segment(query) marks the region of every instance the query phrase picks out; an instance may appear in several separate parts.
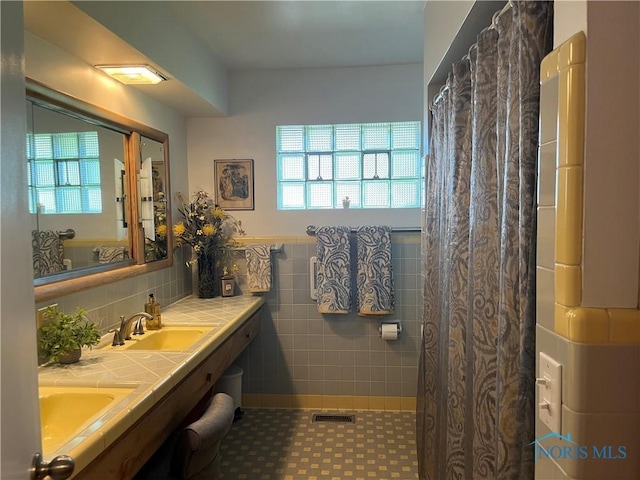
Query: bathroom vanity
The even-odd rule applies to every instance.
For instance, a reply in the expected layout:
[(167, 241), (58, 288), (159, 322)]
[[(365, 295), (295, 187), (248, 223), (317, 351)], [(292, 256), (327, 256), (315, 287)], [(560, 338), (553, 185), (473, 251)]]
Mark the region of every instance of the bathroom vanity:
[[(129, 387), (130, 393), (88, 421), (63, 444), (51, 451), (44, 450), (47, 461), (59, 454), (71, 455), (77, 464), (72, 479), (131, 479), (175, 429), (184, 424), (189, 414), (211, 390), (218, 379), (259, 332), (264, 298), (248, 296), (208, 299), (186, 298), (168, 307), (163, 313), (163, 324), (175, 327), (202, 327), (203, 335), (184, 350), (169, 350), (119, 349), (106, 343), (86, 353), (80, 363), (69, 366), (40, 367), (39, 385), (62, 388), (72, 385), (88, 387), (84, 390)], [(42, 441), (46, 445), (45, 434)]]

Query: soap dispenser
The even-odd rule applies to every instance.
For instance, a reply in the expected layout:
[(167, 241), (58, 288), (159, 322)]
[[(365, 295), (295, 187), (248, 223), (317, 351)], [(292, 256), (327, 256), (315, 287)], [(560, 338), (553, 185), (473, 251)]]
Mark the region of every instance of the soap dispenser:
[(158, 330), (162, 327), (161, 322), (161, 316), (160, 305), (155, 299), (154, 294), (149, 294), (149, 298), (147, 303), (145, 305), (145, 312), (152, 316), (154, 318), (146, 322), (148, 330)]

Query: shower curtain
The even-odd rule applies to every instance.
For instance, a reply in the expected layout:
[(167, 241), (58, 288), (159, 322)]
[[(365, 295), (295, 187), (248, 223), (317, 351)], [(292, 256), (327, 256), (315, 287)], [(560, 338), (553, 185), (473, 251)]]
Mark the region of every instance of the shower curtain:
[(533, 478), (533, 448), (527, 445), (534, 440), (535, 306), (535, 198), (539, 97), (539, 62), (552, 48), (553, 2), (518, 1), (494, 19), (494, 26), (483, 31), (465, 59), (455, 64), (444, 89), (432, 108), (430, 151), (427, 165), (425, 215), (423, 242), (424, 297), (423, 339), (418, 375), (417, 442), (420, 479), (439, 480), (520, 479)]

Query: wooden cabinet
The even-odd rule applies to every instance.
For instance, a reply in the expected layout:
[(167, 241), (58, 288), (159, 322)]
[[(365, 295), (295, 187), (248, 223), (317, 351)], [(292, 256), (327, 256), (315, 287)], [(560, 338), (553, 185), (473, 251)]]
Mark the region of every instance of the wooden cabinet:
[(133, 477), (136, 473), (174, 430), (180, 426), (190, 413), (211, 390), (214, 384), (259, 332), (262, 307), (236, 329), (231, 335), (164, 397), (159, 401), (143, 416), (83, 470), (72, 478), (89, 480), (102, 479), (125, 480)]

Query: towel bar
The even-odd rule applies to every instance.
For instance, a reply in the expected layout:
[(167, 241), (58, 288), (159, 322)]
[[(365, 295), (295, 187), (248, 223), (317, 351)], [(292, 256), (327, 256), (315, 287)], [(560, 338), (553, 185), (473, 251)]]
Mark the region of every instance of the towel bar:
[[(392, 227), (392, 233), (421, 233), (421, 227)], [(310, 236), (315, 236), (316, 234), (317, 227), (313, 225), (309, 225), (306, 229), (306, 233)], [(358, 229), (352, 228), (350, 233), (356, 233)]]
[[(282, 251), (283, 245), (281, 244), (270, 245), (270, 252), (273, 253), (278, 253)], [(238, 247), (234, 248), (234, 251), (245, 251), (247, 247), (243, 246), (242, 247)]]

